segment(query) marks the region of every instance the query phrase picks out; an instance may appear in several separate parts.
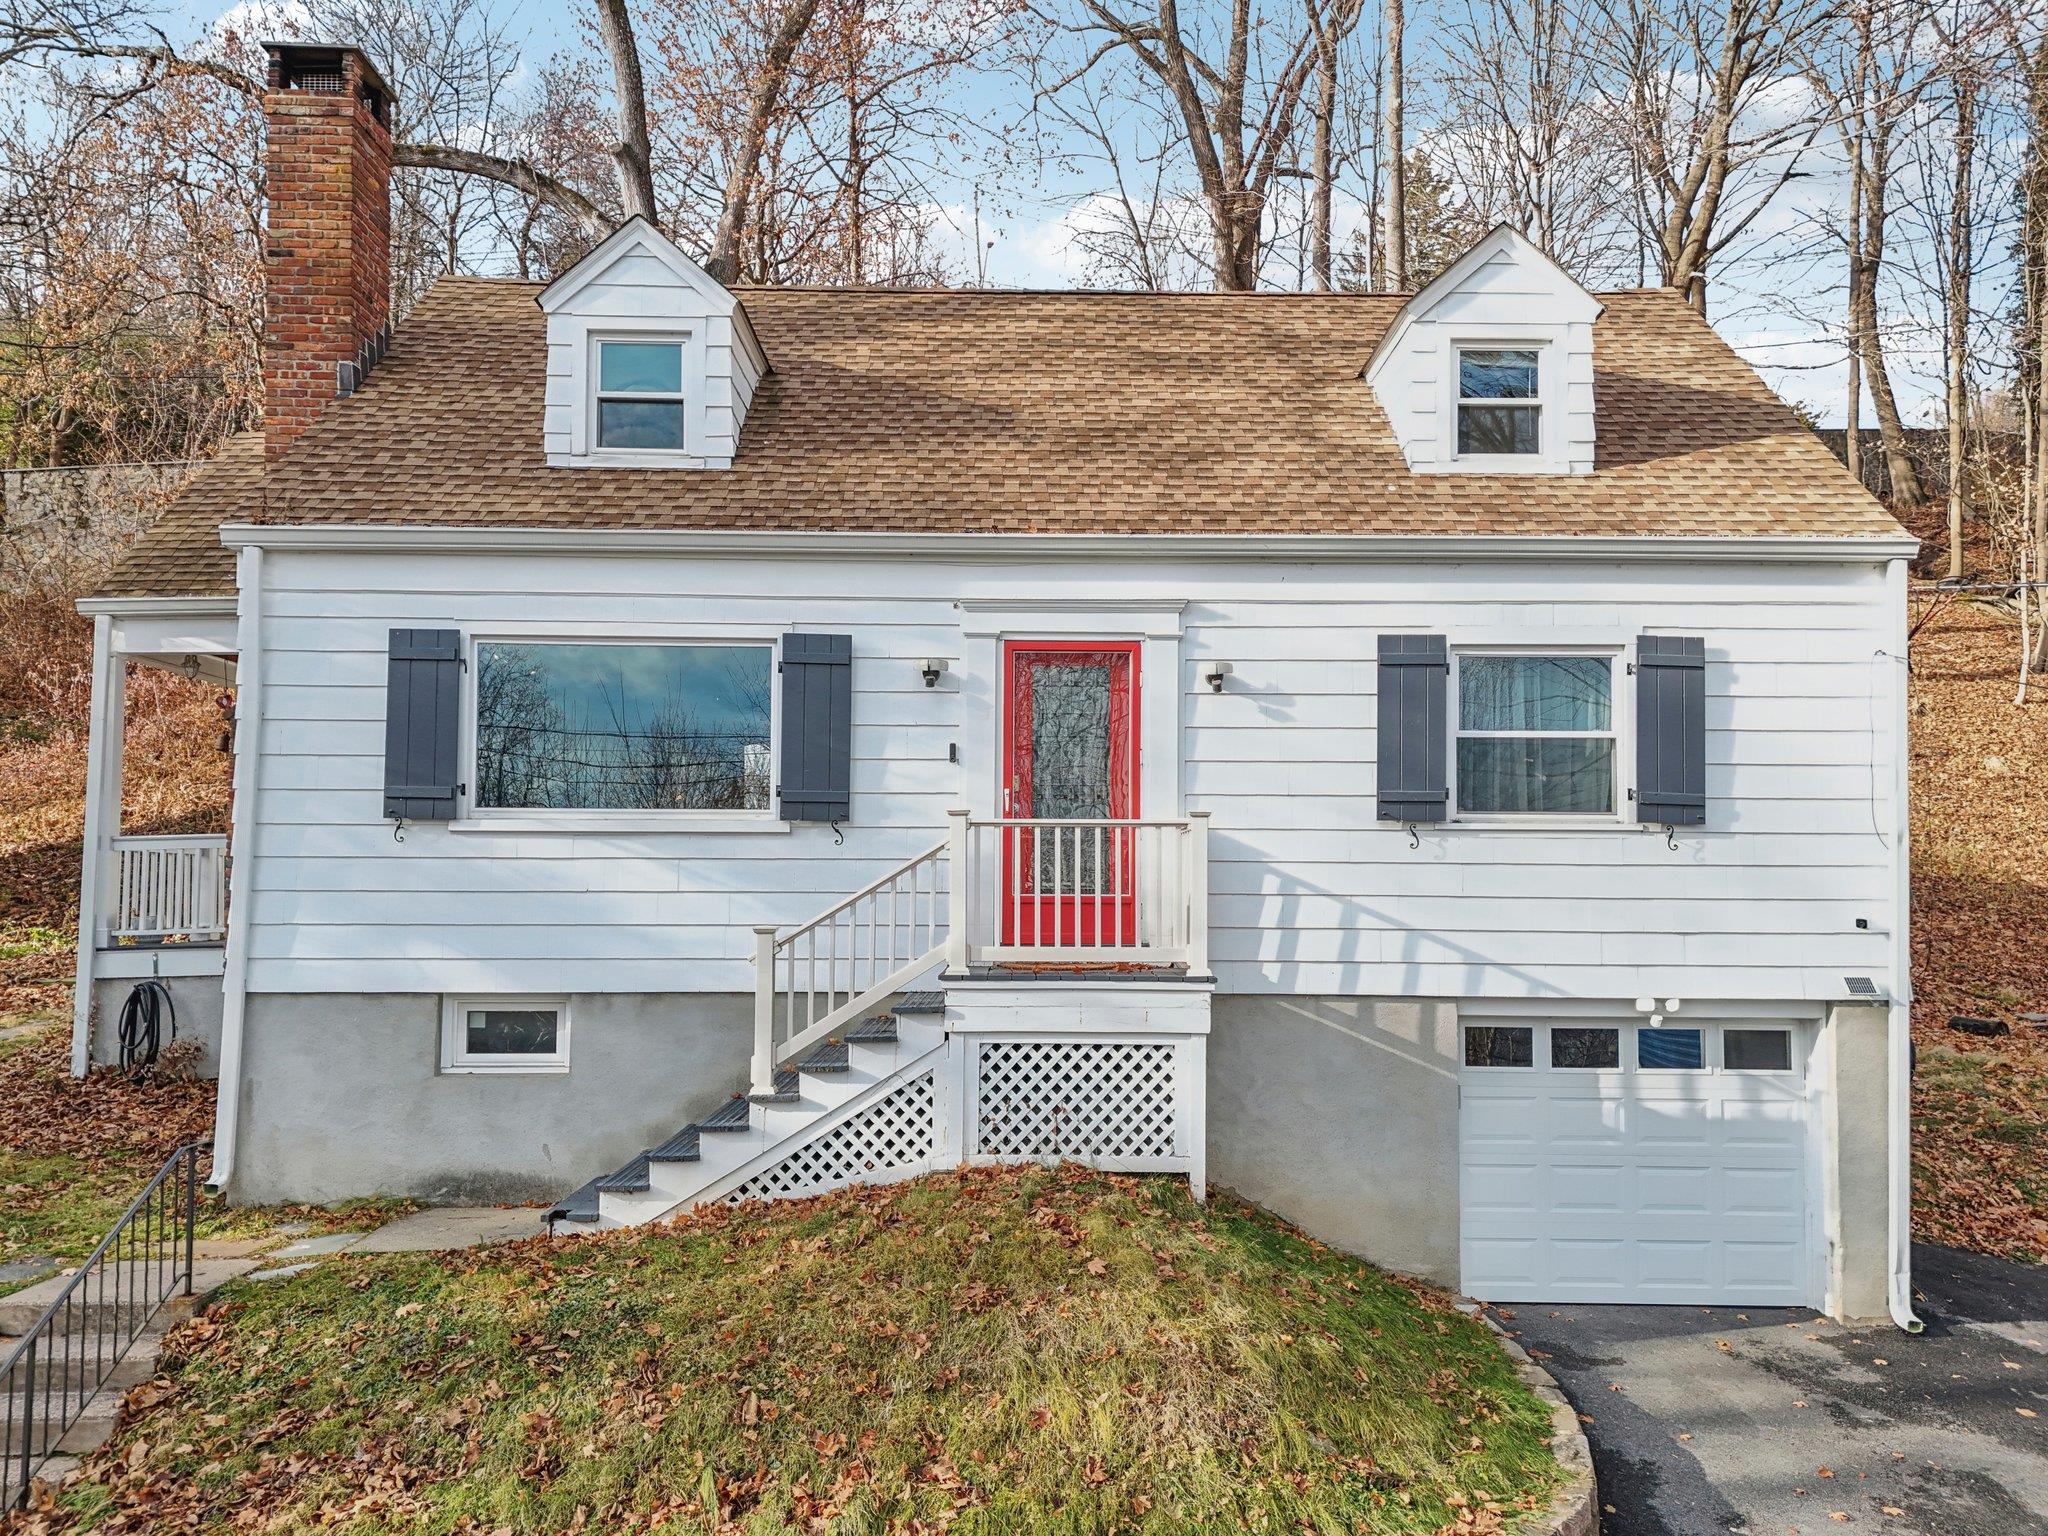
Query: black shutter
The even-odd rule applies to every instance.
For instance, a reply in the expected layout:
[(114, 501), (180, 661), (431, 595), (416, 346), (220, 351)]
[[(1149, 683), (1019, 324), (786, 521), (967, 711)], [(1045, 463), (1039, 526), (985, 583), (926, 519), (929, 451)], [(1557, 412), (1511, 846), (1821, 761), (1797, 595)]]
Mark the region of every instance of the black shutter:
[(384, 816), (416, 821), (453, 819), (458, 813), (458, 756), (461, 655), (461, 633), (451, 630), (393, 629), (389, 637), (384, 802)]
[(1677, 826), (1702, 826), (1706, 820), (1705, 769), (1704, 638), (1643, 635), (1638, 638), (1636, 675), (1637, 813), (1641, 822)]
[(782, 728), (779, 797), (781, 818), (790, 821), (840, 822), (849, 819), (851, 766), (851, 636), (789, 633), (782, 637), (781, 666)]
[(1378, 819), (1401, 822), (1441, 822), (1448, 818), (1447, 736), (1448, 654), (1445, 636), (1385, 633), (1378, 641)]

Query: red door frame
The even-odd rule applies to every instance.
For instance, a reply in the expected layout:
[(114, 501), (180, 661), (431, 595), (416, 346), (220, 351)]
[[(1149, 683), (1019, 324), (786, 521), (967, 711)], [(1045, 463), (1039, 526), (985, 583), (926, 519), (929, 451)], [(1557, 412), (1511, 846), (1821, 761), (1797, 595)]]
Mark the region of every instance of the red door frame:
[[(1121, 872), (1116, 896), (1108, 900), (1036, 892), (1038, 861), (1033, 832), (1015, 828), (1002, 837), (1002, 943), (1007, 946), (1050, 947), (1057, 945), (1136, 944), (1135, 837), (1127, 834), (1115, 856)], [(1001, 746), (998, 803), (1002, 817), (1025, 819), (1020, 800), (1012, 797), (1012, 784), (1020, 781), (1027, 795), (1030, 789), (1030, 765), (1015, 756), (1028, 739), (1018, 732), (1019, 661), (1023, 656), (1048, 654), (1117, 654), (1127, 658), (1120, 687), (1127, 696), (1126, 809), (1111, 814), (1116, 820), (1140, 816), (1141, 710), (1142, 643), (1135, 640), (1010, 640), (1004, 641), (1001, 701)], [(1112, 696), (1120, 688), (1116, 670), (1111, 672)], [(1027, 875), (1020, 900), (1019, 862)], [(1118, 797), (1112, 780), (1112, 808)], [(1114, 852), (1115, 838), (1104, 841)]]

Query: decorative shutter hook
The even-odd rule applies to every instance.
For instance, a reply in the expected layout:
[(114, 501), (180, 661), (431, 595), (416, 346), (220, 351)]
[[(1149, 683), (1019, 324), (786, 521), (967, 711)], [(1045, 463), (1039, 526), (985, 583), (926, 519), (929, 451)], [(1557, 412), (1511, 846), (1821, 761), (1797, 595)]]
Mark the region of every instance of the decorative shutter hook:
[(405, 817), (401, 815), (394, 818), (394, 842), (401, 844), (405, 843)]
[(1405, 824), (1410, 837), (1410, 849), (1419, 849), (1420, 846), (1418, 824), (1411, 821)]

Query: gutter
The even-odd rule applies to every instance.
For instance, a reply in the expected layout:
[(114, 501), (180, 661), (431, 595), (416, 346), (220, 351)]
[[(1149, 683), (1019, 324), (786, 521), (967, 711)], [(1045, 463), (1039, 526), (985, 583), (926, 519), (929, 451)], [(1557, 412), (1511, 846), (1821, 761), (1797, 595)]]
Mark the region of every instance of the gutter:
[(830, 555), (843, 558), (957, 557), (996, 560), (1043, 560), (1062, 556), (1224, 559), (1439, 562), (1447, 560), (1676, 560), (1742, 563), (1863, 563), (1912, 557), (1920, 546), (1910, 536), (1816, 537), (1759, 536), (1685, 537), (1571, 535), (1106, 534), (885, 533), (821, 530), (721, 530), (525, 527), (481, 527), (470, 524), (227, 524), (220, 531), (226, 547), (452, 554), (494, 552), (636, 557), (666, 553), (724, 557)]
[(263, 550), (252, 545), (238, 552), (237, 704), (230, 853), (229, 906), (224, 958), (221, 1049), (209, 1190), (227, 1190), (233, 1174), (238, 1130), (248, 969), (249, 915), (254, 892), (248, 887), (255, 870), (258, 773), (261, 725)]
[(1894, 910), (1888, 1025), (1890, 1256), (1888, 1303), (1893, 1322), (1907, 1333), (1919, 1333), (1925, 1327), (1912, 1308), (1911, 1253), (1911, 1093), (1912, 1089), (1909, 798), (1910, 751), (1908, 701), (1908, 561), (1897, 557), (1887, 563), (1886, 584), (1893, 620), (1890, 647), (1879, 655), (1889, 659), (1895, 683), (1890, 700), (1894, 757), (1891, 865)]

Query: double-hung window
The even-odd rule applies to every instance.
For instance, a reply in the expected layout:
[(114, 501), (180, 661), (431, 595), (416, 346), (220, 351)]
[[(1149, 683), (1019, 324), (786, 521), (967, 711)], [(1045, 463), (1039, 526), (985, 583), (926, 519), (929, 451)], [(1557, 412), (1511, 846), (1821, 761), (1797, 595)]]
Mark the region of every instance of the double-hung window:
[(1455, 656), (1454, 810), (1460, 817), (1612, 817), (1617, 811), (1617, 742), (1614, 701), (1615, 657), (1611, 654), (1543, 654), (1460, 651)]
[(480, 811), (511, 810), (713, 812), (766, 812), (770, 803), (774, 652), (768, 643), (653, 643), (590, 641), (479, 640), (475, 650), (474, 803)]
[(681, 451), (685, 448), (685, 400), (683, 388), (683, 344), (679, 341), (602, 341), (597, 342), (596, 446), (602, 449)]
[(1474, 347), (1457, 349), (1457, 453), (1459, 457), (1530, 456), (1540, 454), (1542, 433), (1538, 350), (1534, 348)]

